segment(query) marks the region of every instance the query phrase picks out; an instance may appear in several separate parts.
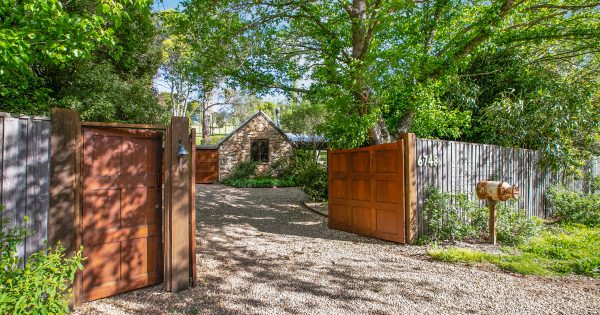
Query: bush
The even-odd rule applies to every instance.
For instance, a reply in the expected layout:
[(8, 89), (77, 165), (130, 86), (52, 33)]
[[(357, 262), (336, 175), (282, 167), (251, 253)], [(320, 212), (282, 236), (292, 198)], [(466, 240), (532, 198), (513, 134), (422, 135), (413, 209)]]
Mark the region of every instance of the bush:
[(302, 191), (312, 199), (316, 201), (323, 201), (328, 199), (328, 186), (327, 171), (325, 167), (317, 162), (313, 150), (296, 149), (293, 154), (290, 160), (290, 164), (288, 169), (287, 174), (295, 179)]
[(22, 227), (6, 228), (6, 220), (2, 219), (0, 225), (0, 314), (27, 314), (31, 313), (54, 314), (69, 313), (68, 302), (71, 296), (70, 286), (75, 276), (75, 271), (83, 269), (82, 262), (82, 248), (71, 258), (65, 258), (64, 247), (59, 244), (53, 249), (47, 248), (30, 255), (24, 268), (18, 268), (24, 261), (17, 256), (17, 246), (23, 243), (25, 237), (30, 233)]
[(292, 177), (286, 174), (287, 165), (287, 161), (280, 160), (272, 164), (268, 172), (261, 175), (257, 174), (257, 162), (248, 161), (240, 162), (231, 176), (223, 180), (223, 184), (239, 188), (261, 188), (277, 186), (278, 187), (287, 187), (296, 186), (296, 180)]
[(238, 163), (234, 172), (229, 178), (230, 179), (247, 179), (256, 176), (258, 163), (253, 161), (247, 160), (249, 161), (243, 161)]
[(275, 187), (273, 186), (282, 187), (289, 187), (296, 186), (295, 180), (291, 179), (281, 179), (269, 177), (257, 177), (255, 178), (229, 178), (224, 180), (223, 183), (226, 185), (235, 187), (240, 188), (258, 188)]
[(466, 221), (469, 216), (482, 212), (477, 210), (477, 205), (470, 203), (465, 195), (453, 195), (441, 192), (437, 188), (431, 187), (427, 187), (425, 194), (426, 198), (423, 207), (423, 218), (426, 225), (426, 232), (421, 236), (420, 243), (435, 242), (445, 240), (455, 241), (464, 239), (469, 236), (473, 236), (479, 234)]
[(303, 192), (307, 195), (313, 200), (318, 201), (323, 201), (327, 200), (328, 196), (328, 180), (326, 168), (316, 163), (312, 165), (303, 169), (303, 171), (298, 175), (297, 180), (298, 183)]
[[(440, 192), (437, 188), (429, 187), (426, 191), (426, 197), (423, 207), (423, 213), (426, 231), (420, 238), (419, 243), (437, 242), (445, 240), (458, 241), (470, 238), (484, 239), (488, 237), (488, 230), (489, 208), (481, 207), (475, 201), (469, 201), (467, 196), (462, 194), (456, 195)], [(533, 218), (528, 218), (524, 210), (516, 210), (513, 204), (498, 203), (496, 208), (497, 214), (497, 238), (501, 243), (509, 245), (519, 244), (534, 235), (541, 227), (541, 223)]]
[(600, 226), (600, 195), (596, 194), (591, 194), (587, 195), (582, 193), (569, 191), (560, 185), (550, 187), (548, 191), (547, 198), (550, 205), (554, 212), (554, 215), (560, 218), (560, 222), (564, 224), (572, 223), (581, 224), (594, 227)]
[(502, 243), (508, 245), (514, 245), (521, 244), (541, 231), (542, 225), (541, 219), (533, 217), (531, 218), (527, 217), (526, 211), (522, 209), (516, 209), (514, 206), (514, 202), (509, 202), (507, 203), (498, 203), (496, 208), (497, 214), (497, 239)]

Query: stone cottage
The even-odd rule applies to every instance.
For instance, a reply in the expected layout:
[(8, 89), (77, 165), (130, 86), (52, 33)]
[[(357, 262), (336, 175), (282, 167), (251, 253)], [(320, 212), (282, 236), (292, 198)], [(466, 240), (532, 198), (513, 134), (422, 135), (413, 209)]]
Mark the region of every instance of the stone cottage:
[(251, 160), (258, 162), (258, 172), (264, 172), (277, 161), (287, 158), (293, 153), (293, 143), (283, 131), (266, 115), (261, 110), (242, 123), (239, 127), (224, 138), (215, 146), (197, 146), (196, 163), (196, 183), (209, 183), (224, 179), (232, 175), (239, 162)]

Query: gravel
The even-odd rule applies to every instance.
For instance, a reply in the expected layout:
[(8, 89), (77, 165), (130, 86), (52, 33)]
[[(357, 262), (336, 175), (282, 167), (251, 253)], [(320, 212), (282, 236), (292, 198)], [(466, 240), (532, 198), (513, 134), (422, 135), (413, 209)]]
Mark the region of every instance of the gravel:
[(328, 229), (326, 218), (305, 209), (299, 203), (307, 198), (297, 188), (237, 189), (219, 185), (198, 185), (198, 192), (198, 287), (176, 294), (163, 292), (161, 285), (138, 290), (85, 304), (75, 312), (82, 314), (349, 314), (600, 314), (600, 279), (581, 277), (554, 277), (548, 278), (511, 274), (486, 266), (470, 266), (430, 261), (423, 246), (405, 246)]

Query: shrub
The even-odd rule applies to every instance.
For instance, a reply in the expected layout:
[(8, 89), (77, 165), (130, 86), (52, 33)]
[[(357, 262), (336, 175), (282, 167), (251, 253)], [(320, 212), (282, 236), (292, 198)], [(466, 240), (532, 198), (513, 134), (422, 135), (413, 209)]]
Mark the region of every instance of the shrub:
[[(457, 241), (469, 238), (478, 238), (483, 239), (488, 237), (488, 229), (489, 209), (485, 207), (480, 207), (477, 202), (468, 200), (467, 196), (462, 194), (456, 195), (441, 192), (436, 188), (430, 187), (426, 189), (426, 197), (423, 207), (423, 214), (426, 227), (425, 233), (421, 236), (420, 243), (435, 242), (444, 240)], [(519, 244), (535, 234), (541, 228), (541, 224), (533, 218), (528, 218), (524, 210), (516, 210), (513, 204), (498, 203), (496, 208), (497, 214), (497, 237), (500, 242), (509, 245)]]
[(314, 162), (314, 164), (308, 167), (304, 168), (297, 178), (298, 183), (303, 192), (307, 195), (313, 200), (318, 201), (322, 201), (327, 200), (328, 196), (328, 180), (326, 168)]
[(278, 187), (291, 187), (296, 185), (295, 180), (289, 178), (287, 179), (283, 179), (268, 177), (258, 177), (254, 178), (238, 178), (240, 179), (233, 178), (229, 178), (222, 182), (226, 185), (235, 187), (240, 188), (261, 188), (277, 186)]
[(71, 258), (65, 258), (64, 247), (59, 244), (53, 249), (47, 248), (30, 255), (24, 268), (18, 268), (24, 261), (17, 256), (17, 246), (23, 243), (25, 236), (31, 233), (22, 227), (6, 228), (6, 220), (0, 220), (0, 314), (27, 314), (31, 313), (40, 314), (57, 314), (69, 312), (68, 302), (71, 296), (70, 284), (74, 280), (76, 270), (82, 270), (82, 248)]
[(591, 193), (600, 192), (600, 176), (595, 176), (595, 177), (591, 179), (590, 186), (590, 191)]
[(289, 175), (294, 177), (298, 177), (302, 175), (306, 170), (312, 168), (316, 164), (318, 164), (316, 160), (312, 150), (295, 149), (290, 159), (288, 171)]
[(285, 158), (281, 158), (271, 164), (266, 174), (264, 175), (267, 177), (284, 178), (288, 178), (292, 177), (289, 170), (290, 168), (290, 163), (289, 159)]
[(294, 178), (304, 193), (308, 195), (312, 199), (316, 201), (323, 201), (328, 199), (328, 192), (327, 171), (325, 167), (317, 162), (313, 150), (296, 149), (291, 157), (288, 172), (288, 174)]
[(498, 203), (496, 208), (497, 214), (497, 239), (502, 243), (508, 245), (515, 245), (520, 244), (532, 237), (541, 230), (542, 226), (541, 220), (527, 217), (526, 211), (522, 209), (517, 209), (514, 207), (514, 203)]
[(253, 161), (247, 160), (249, 161), (243, 161), (238, 163), (234, 172), (229, 178), (232, 179), (247, 179), (256, 176), (258, 163)]
[(472, 236), (476, 234), (474, 229), (466, 223), (466, 218), (473, 214), (478, 213), (475, 204), (469, 202), (467, 196), (463, 195), (453, 195), (441, 192), (436, 188), (432, 187), (428, 187), (425, 192), (426, 198), (423, 207), (423, 215), (426, 226), (426, 230), (420, 241), (421, 243), (434, 241), (449, 240), (453, 241), (465, 239), (468, 236)]
[(600, 226), (600, 195), (596, 194), (591, 194), (587, 195), (582, 193), (569, 191), (560, 185), (550, 187), (548, 191), (547, 198), (550, 205), (553, 210), (555, 215), (559, 217), (561, 223), (576, 223), (588, 226)]

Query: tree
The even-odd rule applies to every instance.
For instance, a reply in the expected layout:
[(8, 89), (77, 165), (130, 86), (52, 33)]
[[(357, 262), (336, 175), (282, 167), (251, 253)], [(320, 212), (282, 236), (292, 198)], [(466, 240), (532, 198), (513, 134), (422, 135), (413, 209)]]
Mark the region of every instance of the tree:
[[(114, 35), (118, 40), (119, 45), (115, 47), (98, 45), (89, 58), (77, 61), (64, 68), (49, 67), (42, 73), (51, 91), (51, 105), (55, 107), (66, 107), (78, 110), (83, 120), (140, 123), (164, 123), (167, 117), (163, 108), (158, 104), (155, 91), (152, 87), (152, 82), (161, 61), (160, 48), (154, 19), (151, 14), (150, 7), (153, 1), (145, 0), (143, 6), (127, 4), (122, 8), (128, 17), (119, 27), (114, 27)], [(78, 1), (79, 6), (68, 7), (69, 11), (81, 11), (89, 10), (88, 1)]]
[(301, 101), (300, 103), (287, 106), (283, 112), (281, 119), (281, 124), (284, 130), (287, 132), (304, 135), (315, 136), (319, 134), (318, 128), (325, 122), (325, 110), (321, 104), (314, 104), (307, 101)]
[(213, 3), (197, 2), (183, 2), (183, 12), (169, 11), (160, 13), (165, 38), (164, 45), (164, 63), (161, 70), (164, 79), (170, 88), (171, 94), (171, 106), (174, 115), (185, 115), (188, 111), (187, 104), (192, 100), (198, 101), (197, 110), (201, 113), (202, 135), (202, 142), (208, 141), (209, 131), (209, 114), (214, 108), (226, 104), (218, 100), (228, 69), (235, 67), (230, 56), (235, 50), (232, 46), (232, 37), (228, 30), (239, 22), (237, 17), (219, 13)]
[[(329, 111), (328, 134), (333, 145), (339, 147), (349, 147), (386, 142), (396, 133), (417, 129), (432, 130), (439, 123), (444, 123), (451, 137), (460, 137), (461, 129), (468, 128), (469, 114), (448, 108), (441, 100), (450, 83), (477, 53), (502, 48), (525, 47), (529, 50), (542, 50), (546, 58), (561, 58), (565, 60), (579, 56), (595, 59), (599, 46), (598, 3), (584, 0), (568, 1), (561, 0), (533, 1), (505, 0), (451, 1), (447, 0), (413, 1), (360, 0), (342, 1), (261, 0), (251, 1), (218, 1), (219, 13), (226, 15), (236, 14), (243, 23), (236, 34), (244, 44), (252, 47), (252, 54), (238, 61), (244, 65), (231, 75), (244, 87), (259, 89), (274, 89), (305, 94), (305, 99), (325, 104)], [(566, 41), (572, 44), (570, 50), (560, 49)], [(294, 85), (301, 79), (307, 83), (302, 86)]]
[(548, 60), (532, 62), (531, 55), (525, 58), (513, 50), (499, 50), (493, 53), (476, 55), (467, 68), (460, 73), (450, 89), (442, 96), (442, 100), (451, 108), (472, 112), (471, 127), (460, 136), (462, 140), (541, 150), (545, 156), (545, 164), (556, 167), (566, 167), (573, 171), (580, 168), (591, 156), (600, 154), (600, 107), (598, 107), (598, 78), (581, 71), (579, 67), (556, 64)]
[(180, 29), (180, 24), (183, 17), (180, 12), (173, 10), (168, 10), (160, 13), (160, 23), (163, 37), (162, 46), (162, 63), (159, 74), (169, 89), (169, 108), (173, 116), (187, 116), (188, 112), (187, 106), (194, 96), (197, 91), (196, 80), (191, 70), (192, 65), (194, 61), (192, 55), (191, 49)]
[[(2, 52), (0, 56), (0, 105), (3, 111), (31, 114), (48, 114), (52, 89), (48, 87), (45, 72), (49, 67), (63, 69), (72, 65), (75, 61), (91, 58), (92, 54), (98, 46), (113, 48), (119, 47), (115, 29), (122, 25), (122, 21), (129, 18), (125, 6), (143, 9), (146, 4), (144, 1), (119, 0), (115, 1), (90, 1), (85, 3), (88, 7), (82, 10), (80, 2), (62, 2), (58, 0), (28, 0), (24, 1), (2, 0), (0, 7), (0, 47)], [(119, 54), (120, 50), (116, 49), (112, 53)]]

